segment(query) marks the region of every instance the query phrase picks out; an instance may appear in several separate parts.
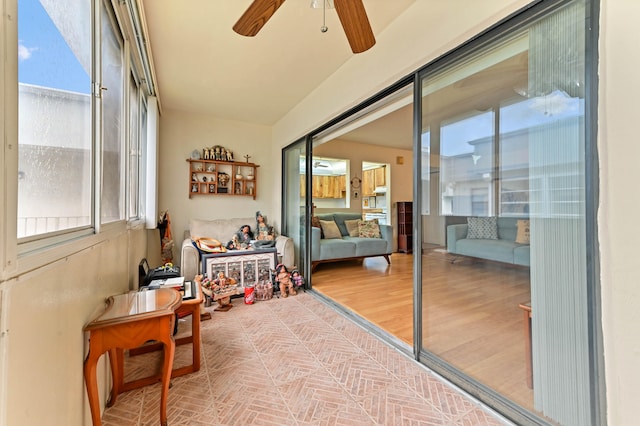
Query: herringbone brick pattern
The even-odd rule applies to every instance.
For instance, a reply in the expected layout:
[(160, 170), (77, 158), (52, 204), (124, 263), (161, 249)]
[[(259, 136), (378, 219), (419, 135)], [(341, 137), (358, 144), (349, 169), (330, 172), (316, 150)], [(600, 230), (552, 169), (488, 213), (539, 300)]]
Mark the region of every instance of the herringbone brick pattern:
[[(170, 425), (198, 426), (213, 425), (308, 425), (318, 426), (341, 425), (503, 425), (507, 423), (455, 389), (420, 365), (379, 340), (308, 293), (301, 293), (292, 297), (259, 302), (253, 305), (244, 305), (241, 299), (233, 299), (233, 309), (226, 312), (212, 311), (212, 320), (202, 321), (202, 342), (201, 371), (172, 379), (167, 410)], [(128, 426), (157, 425), (159, 421), (160, 384), (156, 384), (121, 394), (114, 406), (106, 409), (103, 416), (103, 426)], [(162, 359), (158, 352), (127, 358), (125, 368), (126, 381), (152, 373)], [(190, 363), (192, 345), (183, 345), (176, 348), (176, 367)], [(190, 330), (190, 318), (180, 320), (179, 335)]]

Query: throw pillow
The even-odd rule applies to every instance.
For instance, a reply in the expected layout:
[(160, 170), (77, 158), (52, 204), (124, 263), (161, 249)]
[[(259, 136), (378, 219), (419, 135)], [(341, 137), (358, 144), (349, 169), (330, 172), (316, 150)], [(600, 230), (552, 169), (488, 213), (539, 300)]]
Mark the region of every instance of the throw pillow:
[(467, 217), (468, 227), (467, 239), (498, 239), (497, 222), (497, 217)]
[(359, 237), (366, 238), (382, 238), (381, 235), (379, 225), (377, 219), (371, 220), (358, 220), (358, 227)]
[(311, 221), (311, 226), (314, 227), (320, 228), (321, 232), (321, 238), (325, 238), (324, 237), (322, 230), (322, 229), (319, 218), (316, 216), (312, 216)]
[(353, 220), (345, 220), (344, 222), (350, 237), (358, 237), (359, 235), (359, 229), (358, 225), (359, 219), (355, 219)]
[(530, 244), (530, 220), (517, 220), (517, 234), (515, 242), (521, 244)]
[(323, 232), (325, 239), (338, 239), (342, 238), (342, 236), (337, 225), (334, 221), (326, 221), (320, 220), (321, 228)]

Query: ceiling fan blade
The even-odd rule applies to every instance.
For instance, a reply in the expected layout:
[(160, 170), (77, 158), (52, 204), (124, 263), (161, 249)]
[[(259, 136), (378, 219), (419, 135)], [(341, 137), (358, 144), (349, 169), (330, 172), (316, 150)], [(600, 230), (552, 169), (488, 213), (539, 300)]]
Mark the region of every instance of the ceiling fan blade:
[(376, 42), (375, 37), (371, 28), (362, 0), (334, 0), (334, 5), (350, 45), (353, 53), (360, 53), (365, 51), (372, 47)]
[(256, 35), (276, 11), (284, 2), (286, 0), (254, 0), (253, 2), (236, 23), (233, 27), (233, 30), (240, 35), (252, 37)]

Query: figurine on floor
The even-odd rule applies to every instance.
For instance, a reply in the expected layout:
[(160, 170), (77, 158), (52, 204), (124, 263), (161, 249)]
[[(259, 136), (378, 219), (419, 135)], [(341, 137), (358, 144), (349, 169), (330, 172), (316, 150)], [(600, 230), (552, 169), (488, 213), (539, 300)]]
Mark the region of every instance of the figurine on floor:
[(276, 280), (279, 285), (280, 293), (284, 299), (289, 295), (296, 295), (297, 293), (291, 280), (291, 275), (284, 264), (280, 264), (276, 266), (275, 272)]
[(304, 286), (305, 282), (304, 278), (297, 269), (294, 268), (292, 272), (291, 273), (291, 279), (293, 283), (293, 285), (296, 290), (301, 288)]
[[(214, 299), (216, 298), (216, 294), (218, 295), (223, 294), (228, 291), (230, 286), (235, 286), (237, 282), (233, 278), (225, 276), (224, 272), (218, 272), (217, 276), (212, 282), (211, 289), (214, 295)], [(228, 296), (217, 299), (218, 305), (219, 305), (217, 309), (222, 310), (226, 310), (231, 307), (230, 302), (231, 298), (232, 297)]]

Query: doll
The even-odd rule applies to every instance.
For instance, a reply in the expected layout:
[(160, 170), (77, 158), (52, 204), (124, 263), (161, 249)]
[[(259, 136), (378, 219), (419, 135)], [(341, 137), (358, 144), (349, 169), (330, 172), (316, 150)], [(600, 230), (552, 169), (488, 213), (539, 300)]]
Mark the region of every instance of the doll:
[(260, 211), (256, 211), (256, 240), (273, 240), (275, 239), (273, 227), (267, 225), (263, 216)]
[[(230, 277), (225, 276), (224, 272), (219, 272), (216, 278), (212, 282), (211, 288), (214, 294), (217, 293), (222, 293), (229, 289), (228, 287), (236, 284), (236, 280)], [(218, 299), (219, 308), (226, 308), (230, 303), (231, 296), (227, 296)]]
[(280, 288), (280, 292), (283, 298), (285, 298), (289, 295), (296, 295), (297, 293), (291, 280), (291, 275), (284, 264), (279, 264), (275, 270), (276, 280), (279, 284)]
[(293, 270), (291, 274), (291, 279), (293, 283), (295, 289), (298, 289), (304, 286), (304, 279), (303, 277), (297, 269), (293, 269)]
[(235, 235), (234, 237), (237, 239), (238, 248), (244, 249), (249, 248), (251, 241), (254, 240), (254, 235), (249, 225), (243, 225)]

